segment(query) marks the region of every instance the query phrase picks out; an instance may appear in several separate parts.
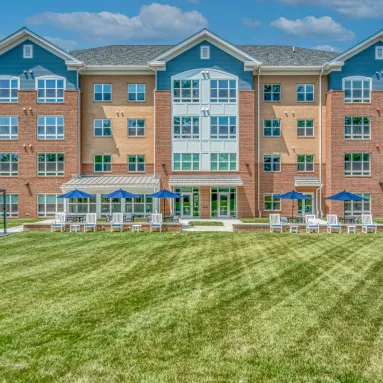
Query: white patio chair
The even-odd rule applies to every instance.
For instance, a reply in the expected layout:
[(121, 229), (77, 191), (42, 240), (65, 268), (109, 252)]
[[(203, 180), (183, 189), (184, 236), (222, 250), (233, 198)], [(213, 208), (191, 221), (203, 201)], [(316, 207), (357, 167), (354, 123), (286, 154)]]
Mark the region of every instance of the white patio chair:
[(51, 232), (53, 232), (57, 229), (59, 228), (61, 232), (65, 231), (66, 215), (65, 213), (56, 213), (55, 216), (55, 220), (52, 222), (51, 227)]
[(274, 232), (275, 229), (279, 230), (282, 234), (283, 230), (283, 226), (281, 222), (280, 214), (270, 214), (269, 216), (270, 228), (270, 232)]
[(338, 218), (337, 215), (333, 215), (329, 214), (331, 215), (327, 215), (327, 232), (331, 234), (333, 229), (338, 230), (339, 233), (341, 233), (342, 229), (342, 225), (338, 222)]
[(123, 230), (123, 213), (113, 213), (111, 223), (111, 227), (110, 225), (111, 231), (113, 231), (117, 228), (118, 230), (119, 228), (121, 233)]
[(370, 229), (373, 233), (377, 233), (377, 226), (372, 220), (372, 215), (368, 214), (362, 214), (362, 232), (364, 233), (368, 233)]
[(84, 225), (84, 232), (86, 232), (89, 228), (93, 229), (94, 233), (97, 229), (97, 215), (94, 213), (90, 213), (86, 214), (86, 219)]
[(163, 222), (162, 218), (162, 214), (152, 214), (152, 218), (150, 224), (150, 232), (152, 232), (153, 228), (159, 228), (161, 233), (162, 231), (162, 224)]
[(315, 218), (316, 219), (315, 215), (305, 215), (306, 231), (308, 233), (309, 233), (316, 230), (319, 235), (320, 229), (319, 223), (315, 222)]

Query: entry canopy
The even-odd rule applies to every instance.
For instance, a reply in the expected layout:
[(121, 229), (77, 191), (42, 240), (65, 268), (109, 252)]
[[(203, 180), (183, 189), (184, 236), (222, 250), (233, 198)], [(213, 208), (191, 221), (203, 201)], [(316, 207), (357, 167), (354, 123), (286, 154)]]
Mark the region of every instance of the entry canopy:
[(135, 194), (131, 193), (121, 189), (119, 189), (109, 194), (103, 195), (103, 198), (109, 198), (120, 199), (124, 198), (128, 199), (135, 198), (139, 198), (141, 197)]

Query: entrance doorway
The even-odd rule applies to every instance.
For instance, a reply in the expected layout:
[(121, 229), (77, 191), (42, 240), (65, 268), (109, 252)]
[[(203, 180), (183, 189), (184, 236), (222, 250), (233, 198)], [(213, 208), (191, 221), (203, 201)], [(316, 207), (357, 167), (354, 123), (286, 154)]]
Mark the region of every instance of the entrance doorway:
[(218, 196), (219, 196), (218, 201), (218, 207), (219, 217), (226, 218), (230, 217), (230, 205), (229, 207), (230, 194), (228, 193), (219, 193)]
[(305, 193), (303, 192), (302, 194), (311, 198), (313, 199), (311, 200), (298, 200), (298, 216), (304, 216), (310, 214), (314, 214), (313, 210), (314, 202), (314, 193)]
[(184, 197), (180, 199), (175, 199), (174, 206), (175, 214), (183, 217), (184, 218), (188, 218), (199, 217), (200, 211), (199, 213), (200, 203), (199, 188), (175, 187), (173, 192), (181, 194)]
[(211, 217), (216, 218), (232, 218), (237, 216), (237, 189), (234, 187), (229, 187), (225, 188), (211, 188)]

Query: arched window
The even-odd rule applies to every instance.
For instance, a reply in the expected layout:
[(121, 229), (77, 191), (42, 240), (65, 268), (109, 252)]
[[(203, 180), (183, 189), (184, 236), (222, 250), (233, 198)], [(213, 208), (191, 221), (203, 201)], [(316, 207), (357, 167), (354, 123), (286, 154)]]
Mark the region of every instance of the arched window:
[(348, 77), (343, 79), (343, 88), (344, 92), (345, 102), (350, 103), (367, 103), (371, 102), (371, 89), (372, 79), (367, 77), (363, 77), (357, 76), (359, 77)]
[(64, 103), (64, 92), (66, 88), (66, 83), (65, 78), (56, 76), (45, 76), (36, 78), (37, 102), (42, 103)]
[(18, 95), (19, 85), (20, 81), (18, 77), (8, 76), (0, 76), (0, 102), (3, 103), (17, 103), (18, 101)]

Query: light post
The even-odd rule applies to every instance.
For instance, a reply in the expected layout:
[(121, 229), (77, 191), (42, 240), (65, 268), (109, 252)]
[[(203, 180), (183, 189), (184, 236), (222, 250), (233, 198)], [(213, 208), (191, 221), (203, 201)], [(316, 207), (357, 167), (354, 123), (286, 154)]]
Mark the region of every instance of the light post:
[(4, 234), (8, 233), (7, 232), (6, 223), (6, 190), (4, 189), (0, 189), (0, 193), (2, 193), (3, 197), (3, 214), (4, 230)]

